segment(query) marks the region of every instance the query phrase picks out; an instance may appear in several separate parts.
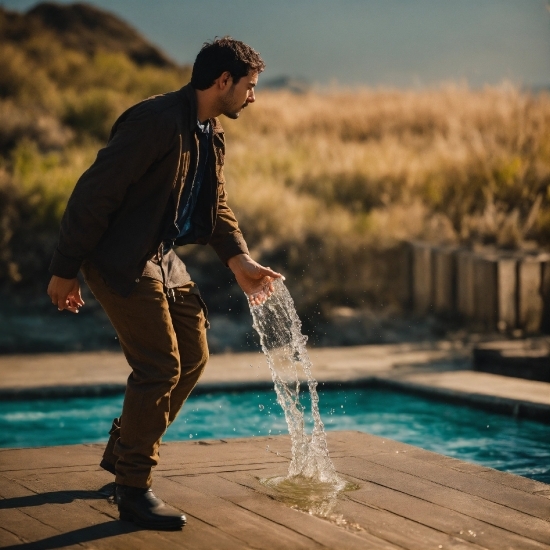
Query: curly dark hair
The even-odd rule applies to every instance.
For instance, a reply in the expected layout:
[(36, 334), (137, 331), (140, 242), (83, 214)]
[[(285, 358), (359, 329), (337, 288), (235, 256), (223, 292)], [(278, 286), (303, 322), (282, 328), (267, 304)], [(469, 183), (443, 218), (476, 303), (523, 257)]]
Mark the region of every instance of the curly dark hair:
[(191, 84), (195, 89), (204, 90), (211, 87), (216, 79), (227, 70), (233, 78), (233, 83), (237, 83), (242, 77), (247, 76), (251, 70), (260, 73), (265, 69), (265, 64), (258, 52), (243, 42), (234, 39), (229, 36), (225, 36), (221, 38), (216, 38), (211, 42), (205, 42), (195, 60), (192, 71)]

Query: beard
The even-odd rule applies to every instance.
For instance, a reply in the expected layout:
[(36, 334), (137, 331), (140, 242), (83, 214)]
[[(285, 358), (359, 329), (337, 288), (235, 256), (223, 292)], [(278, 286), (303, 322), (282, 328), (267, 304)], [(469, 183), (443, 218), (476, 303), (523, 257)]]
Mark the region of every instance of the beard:
[(244, 109), (247, 105), (247, 103), (245, 103), (236, 109), (232, 106), (228, 106), (228, 107), (223, 109), (222, 112), (223, 115), (230, 119), (238, 119), (243, 108)]
[(220, 108), (221, 113), (228, 118), (234, 120), (239, 118), (240, 112), (248, 105), (248, 101), (243, 104), (236, 106), (233, 97), (234, 93), (230, 92), (227, 97), (223, 98)]

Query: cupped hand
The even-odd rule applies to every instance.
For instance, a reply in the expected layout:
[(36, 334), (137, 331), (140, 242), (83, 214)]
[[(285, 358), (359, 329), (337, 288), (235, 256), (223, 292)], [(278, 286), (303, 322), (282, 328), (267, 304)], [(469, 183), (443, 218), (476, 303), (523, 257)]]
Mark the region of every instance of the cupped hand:
[(261, 305), (274, 292), (273, 280), (280, 278), (284, 281), (284, 277), (270, 268), (262, 266), (253, 260), (246, 254), (240, 254), (233, 257), (228, 261), (228, 265), (233, 272), (239, 285), (248, 297), (249, 301), (251, 305)]
[(51, 299), (53, 304), (57, 306), (59, 311), (61, 311), (65, 309), (73, 313), (79, 313), (79, 308), (85, 305), (81, 295), (80, 285), (77, 278), (71, 279), (63, 278), (53, 275), (48, 286), (47, 292)]

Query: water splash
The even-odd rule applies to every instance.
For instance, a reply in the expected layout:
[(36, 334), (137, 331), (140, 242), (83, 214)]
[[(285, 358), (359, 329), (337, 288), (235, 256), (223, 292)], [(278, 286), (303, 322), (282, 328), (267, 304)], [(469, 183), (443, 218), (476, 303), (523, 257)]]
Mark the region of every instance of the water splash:
[[(324, 427), (319, 411), (319, 398), (317, 392), (317, 383), (311, 372), (311, 363), (306, 347), (307, 337), (301, 333), (301, 322), (296, 312), (292, 298), (282, 280), (278, 279), (274, 281), (274, 292), (262, 305), (251, 306), (254, 328), (259, 334), (263, 352), (266, 356), (273, 380), (278, 402), (283, 409), (291, 440), (292, 456), (287, 477), (280, 477), (263, 480), (264, 484), (278, 491), (286, 502), (302, 510), (325, 517), (330, 516), (339, 492), (353, 487), (338, 476), (329, 455)], [(300, 400), (300, 385), (302, 380), (306, 381), (309, 390), (313, 425), (311, 435), (306, 432), (303, 406)]]

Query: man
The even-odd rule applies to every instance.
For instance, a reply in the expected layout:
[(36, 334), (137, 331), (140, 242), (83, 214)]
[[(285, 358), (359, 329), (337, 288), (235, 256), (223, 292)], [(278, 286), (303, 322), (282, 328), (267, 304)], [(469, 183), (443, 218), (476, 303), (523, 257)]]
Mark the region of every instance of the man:
[(117, 501), (121, 519), (129, 520), (149, 529), (179, 529), (185, 524), (185, 516), (161, 502), (151, 491), (151, 470), (158, 462), (161, 437), (173, 421), (201, 375), (208, 358), (206, 309), (196, 286), (172, 247), (191, 243), (210, 244), (233, 273), (252, 304), (262, 303), (272, 291), (272, 280), (281, 275), (252, 261), (236, 220), (227, 204), (223, 171), (225, 147), (223, 130), (217, 118), (221, 114), (236, 120), (244, 108), (255, 101), (254, 88), (265, 65), (258, 53), (242, 42), (226, 37), (204, 45), (194, 63), (191, 82), (180, 90), (147, 99), (124, 112), (114, 124), (107, 146), (100, 151), (91, 167), (80, 177), (70, 198), (61, 223), (60, 238), (50, 266), (51, 280), (47, 292), (58, 309), (77, 313), (83, 305), (77, 274), (81, 268), (86, 282), (112, 322), (132, 372), (128, 379), (121, 418), (115, 418), (100, 466), (115, 475)]

